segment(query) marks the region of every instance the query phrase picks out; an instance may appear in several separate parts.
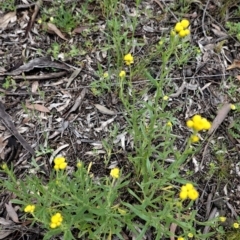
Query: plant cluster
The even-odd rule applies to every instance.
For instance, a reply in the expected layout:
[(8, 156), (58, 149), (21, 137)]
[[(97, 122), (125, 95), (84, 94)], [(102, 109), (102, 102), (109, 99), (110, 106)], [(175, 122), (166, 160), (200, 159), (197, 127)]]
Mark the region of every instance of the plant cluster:
[(211, 122), (210, 122), (205, 118), (201, 117), (201, 115), (196, 115), (194, 116), (186, 122), (187, 127), (193, 130), (193, 134), (190, 137), (190, 141), (193, 143), (195, 143), (199, 141), (200, 139), (197, 133), (201, 131), (208, 130), (211, 128)]
[(196, 200), (198, 198), (199, 194), (198, 192), (191, 183), (186, 183), (188, 184), (183, 185), (181, 188), (180, 194), (179, 195), (182, 200), (184, 200), (188, 198), (192, 200)]
[[(69, 166), (66, 157), (58, 156), (54, 159), (51, 173), (47, 181), (39, 175), (28, 176), (23, 180), (17, 178), (13, 168), (3, 164), (2, 171), (8, 179), (0, 180), (1, 185), (16, 195), (12, 203), (21, 205), (25, 214), (23, 218), (31, 218), (33, 224), (40, 224), (45, 229), (44, 236), (46, 240), (58, 236), (62, 237), (67, 240), (76, 239), (111, 239), (116, 236), (123, 240), (122, 231), (126, 227), (138, 240), (143, 239), (146, 233), (150, 228), (154, 233), (155, 239), (174, 238), (181, 240), (192, 238), (204, 240), (212, 236), (214, 232), (203, 234), (196, 228), (200, 225), (215, 226), (219, 219), (206, 222), (198, 222), (197, 217), (198, 212), (194, 207), (194, 201), (198, 199), (199, 192), (179, 170), (184, 163), (196, 153), (194, 148), (187, 144), (185, 149), (176, 150), (176, 137), (171, 130), (177, 126), (178, 119), (174, 115), (174, 110), (168, 108), (170, 93), (163, 93), (173, 85), (166, 79), (173, 67), (185, 65), (192, 53), (189, 49), (189, 43), (175, 36), (185, 37), (190, 34), (189, 21), (184, 19), (177, 23), (174, 28), (175, 35), (169, 34), (163, 37), (146, 59), (138, 59), (129, 52), (135, 53), (129, 48), (134, 44), (138, 44), (128, 37), (128, 30), (122, 34), (121, 16), (117, 14), (118, 8), (118, 1), (110, 1), (102, 1), (103, 13), (107, 18), (106, 25), (108, 39), (106, 49), (111, 53), (108, 57), (109, 69), (99, 67), (100, 80), (93, 83), (91, 89), (96, 96), (102, 93), (99, 89), (111, 90), (110, 78), (114, 75), (116, 90), (123, 104), (128, 127), (128, 132), (133, 143), (134, 153), (127, 156), (133, 167), (133, 171), (130, 176), (123, 168), (115, 167), (110, 170), (108, 175), (103, 177), (95, 176), (91, 173), (92, 162), (86, 167), (83, 161), (77, 161), (76, 166)], [(62, 0), (58, 11), (51, 16), (50, 12), (44, 20), (49, 19), (66, 32), (70, 32), (76, 25), (76, 19), (71, 9), (66, 9)], [(209, 130), (212, 124), (200, 115), (195, 115), (185, 124), (194, 132), (190, 137), (190, 142), (199, 142), (199, 132)], [(149, 85), (141, 91), (136, 91), (132, 84), (135, 76), (140, 76), (149, 80)], [(158, 79), (147, 69), (156, 57), (162, 62)], [(112, 145), (103, 140), (103, 145), (106, 150), (106, 169), (112, 154)], [(126, 20), (126, 29), (131, 25), (131, 33), (135, 31), (137, 24), (136, 16)], [(54, 43), (50, 51), (56, 59), (61, 49), (60, 44)], [(178, 233), (173, 233), (171, 229), (172, 224), (178, 225)], [(77, 49), (71, 46), (71, 55), (77, 55)], [(235, 229), (239, 228), (238, 220), (232, 225)], [(111, 135), (116, 136), (117, 128), (113, 128)], [(154, 89), (154, 96), (146, 94)], [(125, 196), (132, 198), (131, 204)], [(219, 221), (225, 221), (224, 216)], [(136, 1), (138, 7), (140, 1)]]
[(180, 37), (184, 37), (190, 34), (190, 30), (188, 28), (190, 24), (190, 23), (187, 19), (183, 19), (182, 21), (176, 23), (175, 28), (174, 26), (174, 30)]

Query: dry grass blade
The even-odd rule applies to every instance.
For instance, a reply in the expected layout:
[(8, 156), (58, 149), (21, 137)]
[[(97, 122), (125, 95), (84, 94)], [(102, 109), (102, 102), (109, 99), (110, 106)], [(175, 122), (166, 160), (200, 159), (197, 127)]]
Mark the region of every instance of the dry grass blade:
[(229, 112), (231, 108), (231, 104), (227, 103), (225, 104), (224, 104), (220, 110), (219, 110), (217, 115), (214, 120), (211, 127), (208, 132), (209, 136), (210, 135), (216, 130), (217, 130), (217, 129), (224, 120), (228, 114), (228, 112)]
[(0, 29), (4, 30), (7, 26), (9, 23), (10, 22), (15, 22), (17, 20), (16, 13), (17, 12), (9, 12), (0, 19)]

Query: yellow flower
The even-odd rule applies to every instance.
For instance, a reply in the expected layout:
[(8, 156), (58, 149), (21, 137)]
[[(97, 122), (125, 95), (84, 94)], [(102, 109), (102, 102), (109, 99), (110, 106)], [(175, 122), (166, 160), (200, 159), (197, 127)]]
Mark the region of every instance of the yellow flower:
[(201, 115), (197, 115), (199, 114), (195, 115), (192, 117), (192, 119), (195, 123), (196, 122), (201, 120)]
[(193, 238), (194, 235), (192, 233), (188, 233), (188, 237), (191, 238)]
[(211, 124), (206, 118), (202, 118), (201, 121), (202, 126), (203, 130), (209, 130), (211, 128)]
[(184, 29), (188, 27), (190, 23), (187, 19), (184, 19), (180, 22)]
[(187, 199), (188, 195), (188, 192), (186, 191), (180, 191), (179, 197), (183, 200)]
[(42, 24), (42, 19), (40, 17), (40, 20), (39, 18), (37, 22), (40, 24)]
[(188, 29), (183, 30), (185, 31), (185, 36), (189, 35), (190, 34), (190, 30)]
[(188, 183), (184, 185), (181, 188), (181, 190), (179, 196), (182, 200), (184, 200), (188, 198), (192, 200), (196, 200), (199, 196), (199, 193), (198, 192), (191, 183)]
[(126, 72), (123, 70), (119, 73), (119, 77), (124, 78), (126, 76)]
[(54, 17), (50, 17), (50, 22), (53, 22), (54, 21)]
[(184, 238), (182, 237), (178, 237), (177, 240), (184, 240)]
[(24, 208), (24, 212), (29, 213), (33, 213), (35, 209), (35, 205), (28, 205)]
[(166, 125), (169, 127), (172, 127), (172, 124), (169, 120)]
[(236, 106), (233, 104), (230, 105), (231, 110), (236, 110)]
[(3, 170), (7, 169), (7, 164), (5, 163), (4, 162), (1, 166), (1, 167)]
[(188, 191), (192, 190), (193, 188), (194, 190), (194, 186), (190, 183), (187, 183), (185, 186)]
[(174, 30), (177, 32), (179, 32), (183, 30), (184, 29), (181, 23), (179, 22), (177, 23), (176, 24)]
[(226, 217), (220, 216), (222, 217), (219, 217), (220, 222), (225, 222), (226, 221)]
[(192, 117), (192, 119), (187, 121), (186, 124), (189, 128), (191, 128), (196, 131), (199, 132), (197, 131), (205, 130), (209, 130), (211, 128), (211, 124), (206, 118), (202, 118), (200, 115), (196, 115)]
[(185, 37), (186, 35), (186, 34), (185, 30), (182, 30), (178, 33), (180, 37)]
[(81, 162), (77, 162), (77, 168), (81, 168), (83, 165), (83, 163)]
[(188, 194), (189, 199), (194, 200), (196, 200), (199, 196), (199, 194), (197, 190), (195, 189), (193, 189), (189, 191)]
[(158, 41), (160, 42), (157, 44), (162, 45), (163, 45), (164, 41), (160, 40), (162, 41)]
[(193, 144), (194, 143), (199, 142), (200, 138), (196, 135), (191, 135), (190, 140)]
[(66, 159), (62, 156), (59, 156), (55, 157), (54, 162), (55, 164), (54, 169), (56, 170), (60, 170), (58, 169), (64, 170), (67, 166)]
[(55, 228), (61, 225), (63, 220), (63, 218), (61, 214), (59, 213), (57, 213), (51, 217), (50, 228)]
[(134, 59), (132, 55), (129, 53), (130, 54), (127, 54), (124, 56), (124, 60), (126, 65), (129, 65), (134, 63)]
[(116, 167), (116, 168), (111, 169), (110, 176), (114, 178), (114, 179), (118, 179), (119, 178), (120, 170), (120, 169)]
[(192, 128), (194, 124), (195, 123), (191, 120), (188, 120), (186, 124), (188, 126), (186, 127)]
[(106, 78), (109, 76), (108, 72), (104, 72), (103, 77)]
[(169, 97), (165, 95), (163, 98), (164, 101), (166, 101), (170, 98)]
[(236, 221), (233, 225), (234, 228), (237, 229), (239, 228), (239, 223), (236, 223)]

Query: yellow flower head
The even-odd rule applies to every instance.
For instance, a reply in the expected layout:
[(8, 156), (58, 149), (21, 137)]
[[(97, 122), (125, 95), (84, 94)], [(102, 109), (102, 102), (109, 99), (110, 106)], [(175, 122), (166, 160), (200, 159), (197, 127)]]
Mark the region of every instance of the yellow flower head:
[(57, 213), (51, 217), (50, 228), (54, 228), (58, 227), (62, 224), (63, 218), (61, 214), (59, 213)]
[(58, 157), (55, 157), (54, 162), (55, 164), (54, 169), (56, 170), (60, 170), (58, 169), (64, 170), (67, 166), (66, 160), (65, 157), (61, 156), (56, 156)]
[(187, 121), (186, 124), (189, 128), (191, 128), (196, 131), (209, 130), (211, 128), (211, 124), (207, 119), (200, 116), (200, 115), (196, 115), (192, 117), (192, 119)]
[(195, 189), (193, 189), (189, 191), (188, 194), (189, 199), (194, 200), (196, 200), (199, 196), (199, 194), (197, 190)]
[(220, 222), (225, 222), (226, 221), (226, 217), (222, 216), (220, 217), (219, 218)]
[(233, 223), (233, 228), (238, 229), (239, 227), (239, 223), (235, 223), (237, 222)]
[(77, 168), (81, 168), (83, 165), (83, 163), (81, 162), (77, 162)]
[(191, 135), (190, 140), (192, 143), (196, 143), (199, 142), (200, 138), (196, 135)]
[(187, 199), (188, 195), (188, 192), (186, 191), (180, 191), (179, 197), (183, 200)]
[(109, 75), (108, 72), (104, 72), (103, 76), (104, 78), (108, 78)]
[(33, 213), (35, 209), (35, 205), (28, 205), (24, 208), (24, 212), (29, 213)]
[(178, 237), (177, 240), (184, 240), (184, 238), (182, 237)]
[(114, 179), (118, 179), (119, 178), (120, 170), (120, 169), (116, 167), (116, 168), (111, 169), (110, 176), (114, 178)]
[(179, 36), (183, 38), (184, 37), (186, 36), (185, 30), (181, 30), (179, 33)]
[(188, 233), (188, 237), (191, 238), (193, 238), (194, 235), (192, 233)]
[(165, 95), (163, 98), (164, 101), (166, 101), (170, 98), (169, 97)]
[(127, 54), (124, 56), (124, 60), (126, 65), (129, 65), (134, 63), (134, 59), (132, 55), (129, 53), (130, 54)]
[(172, 124), (169, 120), (166, 125), (169, 127), (172, 127)]
[(230, 105), (231, 110), (236, 110), (236, 106), (233, 104)]
[(40, 24), (42, 24), (42, 19), (40, 17), (40, 20), (39, 18), (37, 22)]
[(185, 36), (189, 35), (190, 34), (190, 30), (188, 29), (183, 30), (185, 31)]
[(177, 32), (179, 32), (183, 30), (184, 30), (184, 28), (180, 22), (179, 22), (177, 23), (176, 24), (174, 30)]
[(158, 44), (161, 45), (165, 44), (164, 43), (164, 41), (160, 40)]
[(6, 163), (3, 163), (1, 166), (2, 169), (5, 170), (8, 168)]
[(181, 24), (184, 29), (188, 27), (190, 23), (187, 19), (184, 19), (180, 22)]
[(119, 77), (124, 78), (126, 75), (126, 73), (124, 70), (120, 71), (119, 76)]
[(186, 184), (181, 187), (180, 193), (179, 195), (180, 199), (184, 200), (188, 198), (192, 200), (196, 200), (199, 196), (199, 193), (198, 192), (191, 183), (188, 183)]

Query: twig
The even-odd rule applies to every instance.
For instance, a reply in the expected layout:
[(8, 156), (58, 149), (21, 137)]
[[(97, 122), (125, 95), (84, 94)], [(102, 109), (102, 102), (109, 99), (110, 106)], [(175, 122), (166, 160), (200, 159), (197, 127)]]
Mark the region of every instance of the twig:
[[(171, 10), (169, 7), (168, 9), (168, 7), (164, 1), (161, 2), (164, 4), (167, 9), (175, 19), (178, 23), (179, 20), (176, 16)], [(156, 0), (154, 1), (157, 2)]]
[(202, 23), (202, 29), (205, 37), (207, 38), (207, 37), (204, 25), (205, 17), (207, 8), (210, 1), (211, 0), (208, 0), (206, 4), (203, 12)]

